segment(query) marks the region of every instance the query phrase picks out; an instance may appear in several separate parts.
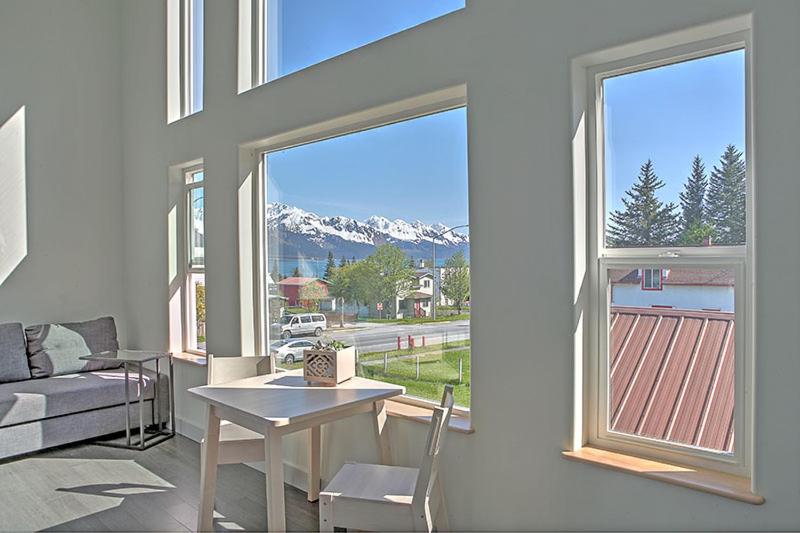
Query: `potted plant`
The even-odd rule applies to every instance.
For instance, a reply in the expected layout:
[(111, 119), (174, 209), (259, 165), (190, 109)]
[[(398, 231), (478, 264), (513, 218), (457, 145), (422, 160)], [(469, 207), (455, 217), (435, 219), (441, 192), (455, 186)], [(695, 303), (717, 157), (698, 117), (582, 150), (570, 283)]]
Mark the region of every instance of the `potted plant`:
[(315, 383), (327, 386), (334, 386), (353, 377), (356, 369), (355, 360), (355, 346), (348, 346), (338, 340), (318, 341), (314, 347), (304, 350), (304, 364), (303, 369), (304, 379), (310, 384)]

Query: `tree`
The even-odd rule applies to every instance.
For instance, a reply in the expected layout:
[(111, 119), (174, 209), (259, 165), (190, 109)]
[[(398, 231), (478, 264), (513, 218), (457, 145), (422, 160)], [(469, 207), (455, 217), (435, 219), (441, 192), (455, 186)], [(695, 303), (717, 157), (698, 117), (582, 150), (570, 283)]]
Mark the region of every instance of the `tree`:
[(459, 251), (445, 261), (442, 272), (441, 287), (441, 292), (447, 299), (452, 300), (460, 315), (464, 303), (469, 300), (470, 294), (470, 279), (469, 266), (462, 251)]
[(205, 336), (206, 309), (205, 286), (201, 283), (195, 283), (196, 322), (197, 328), (199, 332), (202, 332), (202, 336)]
[(366, 287), (369, 292), (374, 291), (369, 302), (380, 303), (390, 303), (393, 309), (397, 297), (409, 291), (415, 278), (415, 270), (409, 267), (405, 254), (396, 246), (389, 244), (383, 244), (376, 248), (375, 252), (360, 263), (366, 263), (365, 273), (370, 280)]
[(684, 186), (684, 191), (679, 194), (681, 208), (682, 212), (681, 221), (682, 241), (687, 244), (686, 240), (690, 230), (698, 228), (706, 223), (705, 216), (705, 199), (708, 182), (703, 162), (698, 154), (693, 158), (691, 173)]
[(340, 327), (344, 327), (344, 306), (345, 302), (357, 302), (357, 293), (356, 295), (353, 274), (355, 269), (353, 265), (346, 264), (335, 268), (331, 273), (329, 289), (329, 295), (334, 297), (340, 305)]
[(274, 259), (272, 269), (270, 273), (270, 276), (273, 282), (275, 283), (279, 282), (282, 278), (278, 265), (278, 263), (277, 259)]
[(298, 299), (303, 307), (304, 307), (310, 312), (319, 312), (320, 300), (328, 295), (321, 281), (314, 280), (302, 286), (301, 286), (298, 292)]
[(675, 212), (676, 206), (672, 203), (663, 204), (656, 196), (656, 192), (665, 185), (655, 173), (652, 161), (648, 160), (641, 168), (637, 180), (626, 193), (627, 198), (623, 197), (622, 202), (625, 207), (623, 211), (616, 210), (611, 213), (607, 235), (609, 244), (614, 247), (667, 246), (676, 243), (680, 229), (680, 222)]
[(295, 266), (295, 267), (292, 273), (292, 277), (302, 277), (302, 274), (299, 268), (299, 266)]
[(336, 267), (335, 260), (333, 254), (330, 250), (328, 253), (326, 266), (325, 271), (323, 275), (323, 279), (330, 280), (333, 271)]
[(339, 263), (339, 267), (343, 267), (347, 265), (348, 263), (347, 259), (343, 256), (342, 256)]
[(724, 244), (731, 245), (744, 243), (746, 235), (746, 180), (745, 163), (743, 159), (743, 153), (730, 143), (721, 157), (719, 166), (715, 166), (710, 176), (708, 190), (706, 211), (708, 221), (714, 228), (714, 237), (717, 244)]

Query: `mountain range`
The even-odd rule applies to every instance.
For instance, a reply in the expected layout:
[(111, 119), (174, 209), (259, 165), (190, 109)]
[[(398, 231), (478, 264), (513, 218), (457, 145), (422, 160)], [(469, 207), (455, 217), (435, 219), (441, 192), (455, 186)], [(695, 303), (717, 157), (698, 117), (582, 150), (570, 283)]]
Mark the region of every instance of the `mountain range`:
[[(278, 246), (279, 255), (285, 258), (296, 257), (311, 257), (324, 258), (330, 250), (337, 258), (341, 257), (361, 259), (371, 254), (377, 246), (386, 243), (393, 244), (415, 259), (431, 257), (433, 238), (450, 229), (442, 224), (426, 224), (420, 221), (408, 222), (401, 219), (390, 220), (381, 216), (372, 216), (363, 221), (341, 216), (326, 217), (292, 206), (280, 203), (268, 203), (266, 209), (267, 231), (271, 253)], [(469, 258), (469, 235), (453, 231), (436, 239), (437, 257), (446, 258), (462, 250)]]

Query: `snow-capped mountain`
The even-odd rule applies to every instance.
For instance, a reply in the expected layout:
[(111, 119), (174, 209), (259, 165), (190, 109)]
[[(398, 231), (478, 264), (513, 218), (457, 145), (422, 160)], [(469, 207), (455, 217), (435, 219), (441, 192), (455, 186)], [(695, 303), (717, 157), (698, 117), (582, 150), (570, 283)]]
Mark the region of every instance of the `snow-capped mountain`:
[[(324, 257), (329, 250), (338, 256), (363, 258), (370, 254), (380, 244), (391, 243), (415, 258), (430, 257), (432, 239), (449, 228), (442, 224), (429, 225), (419, 221), (409, 222), (400, 219), (392, 220), (379, 216), (373, 216), (363, 221), (342, 216), (324, 217), (300, 208), (280, 203), (269, 203), (266, 208), (267, 228), (271, 246), (279, 245), (282, 257)], [(454, 231), (436, 239), (437, 254), (444, 258), (460, 250), (469, 253), (469, 235)]]

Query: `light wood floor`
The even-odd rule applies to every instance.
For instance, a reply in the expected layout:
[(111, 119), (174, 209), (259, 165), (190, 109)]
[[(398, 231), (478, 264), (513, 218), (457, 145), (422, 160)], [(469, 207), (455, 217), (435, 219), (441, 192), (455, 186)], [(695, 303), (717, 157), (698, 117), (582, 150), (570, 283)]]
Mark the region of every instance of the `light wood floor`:
[[(0, 463), (0, 531), (185, 531), (195, 529), (199, 489), (199, 445), (186, 438), (179, 436), (141, 452), (83, 444), (60, 448)], [(244, 465), (225, 465), (220, 467), (217, 488), (215, 527), (219, 531), (238, 530), (262, 531), (266, 529), (265, 483), (264, 474)], [(287, 529), (297, 531), (318, 531), (318, 506), (307, 502), (305, 493), (287, 485), (285, 489)]]

